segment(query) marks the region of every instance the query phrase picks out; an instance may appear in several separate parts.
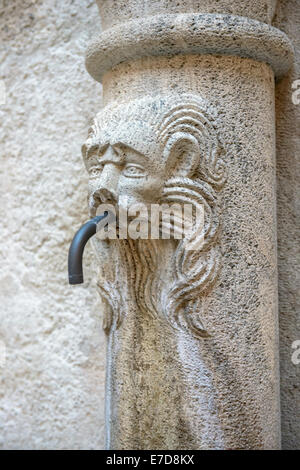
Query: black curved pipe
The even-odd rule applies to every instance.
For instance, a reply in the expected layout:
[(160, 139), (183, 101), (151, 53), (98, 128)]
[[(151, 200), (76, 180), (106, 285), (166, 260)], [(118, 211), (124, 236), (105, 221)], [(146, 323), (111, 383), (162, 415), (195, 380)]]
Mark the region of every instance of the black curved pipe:
[(90, 220), (81, 227), (76, 233), (73, 239), (69, 249), (68, 260), (68, 268), (69, 284), (74, 285), (83, 283), (83, 276), (82, 263), (83, 253), (85, 246), (87, 242), (96, 232), (97, 228), (97, 224), (107, 216), (109, 212), (105, 211), (104, 214), (97, 216)]

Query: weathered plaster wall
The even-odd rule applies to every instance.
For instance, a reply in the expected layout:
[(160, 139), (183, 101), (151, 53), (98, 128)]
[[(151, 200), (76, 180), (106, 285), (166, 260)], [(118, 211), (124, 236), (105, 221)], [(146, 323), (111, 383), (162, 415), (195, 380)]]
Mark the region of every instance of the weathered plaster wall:
[[(78, 449), (103, 447), (104, 425), (104, 381), (105, 349), (100, 317), (100, 307), (95, 303), (98, 297), (89, 281), (85, 286), (69, 287), (67, 280), (67, 251), (73, 233), (87, 217), (86, 186), (87, 181), (80, 150), (86, 135), (90, 120), (99, 106), (101, 88), (87, 74), (84, 64), (84, 55), (88, 39), (99, 27), (99, 14), (93, 0), (5, 0), (0, 2), (0, 40), (1, 46), (0, 77), (5, 83), (7, 91), (6, 104), (0, 106), (1, 183), (0, 304), (0, 340), (5, 342), (7, 350), (6, 362), (0, 369), (0, 447), (7, 449)], [(92, 274), (87, 272), (86, 279), (91, 280)]]
[(300, 297), (299, 293), (300, 237), (299, 217), (300, 213), (299, 195), (300, 181), (300, 103), (297, 105), (292, 103), (293, 82), (300, 79), (300, 6), (298, 0), (281, 0), (275, 21), (276, 25), (288, 35), (293, 42), (295, 49), (295, 65), (288, 75), (277, 85), (276, 102), (277, 124), (277, 197), (278, 243), (279, 302), (280, 346), (282, 436), (282, 449), (300, 449), (300, 365), (293, 364), (291, 359), (293, 351), (292, 343), (300, 339)]
[[(11, 449), (104, 448), (104, 336), (101, 329), (101, 309), (92, 281), (93, 273), (87, 268), (85, 286), (68, 287), (66, 265), (68, 246), (74, 231), (87, 216), (86, 191), (87, 178), (80, 153), (80, 147), (85, 138), (90, 118), (99, 110), (100, 86), (86, 73), (83, 60), (88, 39), (99, 30), (100, 22), (95, 0), (1, 0), (0, 5), (0, 80), (4, 81), (7, 91), (6, 103), (0, 106), (1, 201), (0, 282), (0, 340), (6, 344), (6, 362), (0, 361), (0, 448)], [(293, 80), (300, 79), (299, 33), (300, 13), (298, 0), (282, 0), (275, 23), (289, 35), (297, 49), (295, 69), (277, 86), (278, 178), (278, 239), (280, 328), (281, 342), (281, 395), (283, 448), (300, 448), (300, 367), (291, 362), (291, 343), (300, 338), (297, 266), (299, 262), (297, 216), (299, 209), (297, 190), (299, 186), (299, 107), (291, 103), (291, 85)], [(90, 265), (91, 253), (89, 249), (86, 266)]]

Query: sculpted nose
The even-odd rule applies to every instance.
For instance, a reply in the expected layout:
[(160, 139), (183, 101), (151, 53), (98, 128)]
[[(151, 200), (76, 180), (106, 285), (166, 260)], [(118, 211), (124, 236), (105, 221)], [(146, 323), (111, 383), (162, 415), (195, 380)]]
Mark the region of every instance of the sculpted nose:
[(101, 203), (108, 203), (115, 204), (117, 201), (117, 191), (120, 171), (117, 165), (113, 163), (106, 163), (99, 178), (97, 182), (97, 187), (93, 194), (94, 199)]
[(108, 202), (109, 199), (112, 203), (117, 201), (117, 192), (120, 172), (119, 168), (116, 164), (112, 163), (105, 164), (102, 172), (100, 178), (98, 190), (99, 191), (102, 202)]

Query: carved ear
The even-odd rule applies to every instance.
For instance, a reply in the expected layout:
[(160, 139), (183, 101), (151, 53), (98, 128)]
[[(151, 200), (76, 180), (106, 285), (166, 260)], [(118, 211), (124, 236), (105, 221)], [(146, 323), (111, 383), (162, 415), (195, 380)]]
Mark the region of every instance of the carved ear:
[(199, 161), (200, 155), (200, 151), (199, 144), (196, 138), (190, 134), (178, 132), (173, 134), (166, 144), (163, 155), (166, 163), (166, 169), (168, 173), (168, 177), (174, 177), (178, 176), (185, 177), (190, 177), (193, 173)]

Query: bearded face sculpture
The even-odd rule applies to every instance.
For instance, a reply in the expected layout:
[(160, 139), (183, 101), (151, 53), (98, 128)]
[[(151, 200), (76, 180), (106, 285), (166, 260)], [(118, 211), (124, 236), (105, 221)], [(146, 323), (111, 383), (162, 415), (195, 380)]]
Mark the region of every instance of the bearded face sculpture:
[[(112, 204), (121, 210), (124, 200), (128, 207), (142, 205), (148, 207), (152, 204), (189, 204), (196, 208), (200, 205), (204, 211), (204, 222), (199, 230), (196, 218), (188, 236), (180, 240), (148, 239), (135, 239), (129, 238), (95, 242), (95, 248), (102, 260), (106, 255), (107, 263), (101, 263), (98, 282), (98, 287), (107, 304), (104, 326), (106, 331), (119, 327), (122, 321), (126, 321), (126, 311), (136, 308), (137, 314), (148, 315), (162, 321), (170, 321), (174, 327), (187, 329), (197, 335), (204, 336), (210, 335), (203, 326), (201, 315), (201, 299), (211, 288), (217, 276), (220, 264), (218, 199), (217, 194), (225, 181), (226, 176), (223, 158), (224, 150), (219, 138), (216, 112), (200, 97), (192, 95), (168, 95), (155, 98), (144, 98), (124, 104), (107, 106), (97, 116), (89, 132), (88, 138), (83, 148), (83, 156), (89, 176), (89, 201), (90, 215), (94, 217), (100, 204)], [(201, 246), (195, 243), (196, 249), (187, 249), (188, 243), (197, 242), (198, 238), (202, 240)]]

